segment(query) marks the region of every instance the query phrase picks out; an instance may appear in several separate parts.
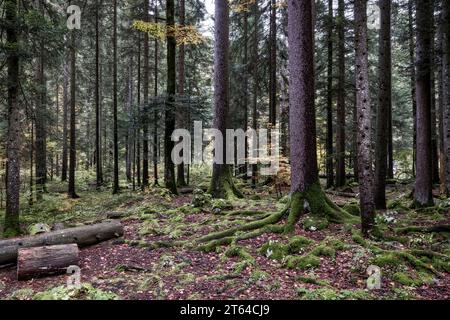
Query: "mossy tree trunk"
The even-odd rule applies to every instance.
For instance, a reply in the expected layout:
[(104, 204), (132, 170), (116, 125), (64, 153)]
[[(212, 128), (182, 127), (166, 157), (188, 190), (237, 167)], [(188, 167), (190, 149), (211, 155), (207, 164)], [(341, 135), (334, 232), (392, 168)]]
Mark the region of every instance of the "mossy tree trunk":
[(314, 56), (313, 33), (313, 14), (311, 0), (289, 0), (288, 5), (289, 58), (290, 88), (289, 92), (290, 108), (291, 182), (291, 193), (290, 212), (285, 231), (291, 231), (306, 206), (310, 208), (312, 214), (321, 214), (326, 216), (329, 221), (342, 222), (351, 216), (341, 210), (328, 199), (320, 186), (318, 174), (316, 139), (316, 127), (314, 97), (314, 82), (310, 80), (314, 78)]
[[(214, 128), (220, 131), (225, 139), (228, 121), (229, 105), (229, 9), (227, 0), (217, 0), (215, 3), (215, 37), (214, 68), (214, 97), (215, 109)], [(213, 168), (213, 173), (211, 183), (209, 190), (213, 197), (218, 198), (229, 198), (235, 196), (241, 197), (240, 192), (235, 188), (229, 164), (225, 164), (221, 163), (214, 163)], [(223, 144), (224, 151), (223, 155), (227, 154), (225, 153), (226, 140)]]

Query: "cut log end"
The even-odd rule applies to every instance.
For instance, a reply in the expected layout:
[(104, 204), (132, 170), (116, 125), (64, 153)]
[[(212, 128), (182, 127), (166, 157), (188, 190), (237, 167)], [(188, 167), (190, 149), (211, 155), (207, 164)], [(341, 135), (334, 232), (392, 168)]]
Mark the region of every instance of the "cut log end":
[(79, 250), (77, 244), (69, 244), (65, 245), (59, 245), (43, 247), (25, 248), (18, 249), (18, 254), (17, 277), (19, 281), (28, 280), (53, 275), (64, 274), (69, 266), (78, 265), (79, 261)]

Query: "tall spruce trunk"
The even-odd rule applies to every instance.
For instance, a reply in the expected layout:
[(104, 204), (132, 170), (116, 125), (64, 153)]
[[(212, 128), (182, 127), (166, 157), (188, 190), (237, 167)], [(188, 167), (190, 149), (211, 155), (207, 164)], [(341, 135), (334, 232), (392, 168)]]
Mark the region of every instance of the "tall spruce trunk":
[(16, 27), (18, 20), (17, 12), (18, 8), (18, 0), (5, 0), (5, 7), (6, 37), (6, 43), (9, 47), (7, 58), (7, 81), (8, 127), (6, 139), (6, 155), (8, 160), (6, 166), (6, 203), (4, 233), (5, 236), (17, 236), (20, 232), (19, 216), (20, 208), (20, 143), (21, 139), (20, 122), (20, 109), (18, 104), (19, 78), (19, 49), (16, 45), (20, 44)]
[(349, 214), (339, 208), (327, 198), (320, 185), (318, 171), (316, 139), (316, 126), (314, 93), (315, 87), (314, 80), (314, 44), (313, 9), (311, 0), (288, 0), (289, 71), (290, 77), (289, 93), (290, 113), (290, 134), (291, 176), (291, 188), (290, 211), (285, 231), (290, 232), (294, 231), (296, 223), (306, 207), (310, 209), (311, 213), (323, 215), (330, 221), (341, 222), (350, 219)]
[(445, 154), (445, 190), (447, 194), (447, 197), (450, 197), (450, 3), (447, 1), (443, 1), (443, 55), (442, 68), (443, 102), (443, 112), (442, 110), (443, 118), (443, 150)]
[(420, 207), (433, 205), (432, 190), (431, 143), (431, 27), (432, 29), (431, 16), (433, 13), (431, 0), (416, 0), (416, 31), (417, 35), (416, 52), (416, 95), (417, 109), (416, 113), (417, 127), (417, 163), (415, 193), (415, 204)]
[(115, 194), (119, 193), (120, 190), (119, 185), (119, 159), (118, 136), (118, 118), (117, 83), (117, 0), (114, 0), (113, 3), (113, 154), (114, 158), (113, 177), (113, 188), (112, 193)]
[[(226, 137), (226, 130), (228, 125), (229, 111), (229, 37), (230, 28), (229, 7), (227, 0), (215, 0), (215, 33), (214, 56), (214, 128), (220, 131), (224, 138), (223, 149), (223, 155), (225, 155)], [(230, 166), (223, 163), (214, 163), (212, 177), (209, 192), (214, 198), (231, 198), (237, 196), (242, 196), (236, 188), (234, 184)]]
[[(46, 138), (47, 134), (46, 129), (46, 119), (47, 115), (46, 112), (47, 108), (46, 103), (46, 90), (45, 69), (44, 44), (44, 40), (39, 40), (39, 52), (37, 60), (36, 78), (37, 84), (36, 106), (35, 111), (36, 118), (35, 125), (35, 153), (36, 157), (35, 161), (36, 183), (36, 196), (38, 201), (42, 200), (43, 193), (46, 192), (47, 168), (46, 157), (47, 159), (46, 144)], [(37, 8), (43, 19), (44, 17), (44, 9), (43, 0), (36, 0)]]
[[(179, 98), (182, 99), (184, 98), (185, 72), (185, 48), (184, 44), (180, 44), (178, 54), (178, 90), (177, 88)], [(186, 186), (185, 173), (185, 164), (183, 163), (177, 166), (177, 186)], [(177, 109), (177, 129), (185, 128), (184, 120), (187, 114), (185, 110), (184, 104), (182, 107)], [(185, 23), (185, 0), (179, 0), (179, 24), (183, 26)], [(182, 154), (179, 155), (182, 156)]]
[(409, 47), (410, 69), (411, 96), (413, 108), (413, 157), (412, 170), (414, 177), (416, 173), (417, 137), (417, 119), (416, 115), (417, 111), (416, 90), (416, 82), (415, 59), (415, 45), (414, 36), (415, 38), (414, 29), (414, 19), (413, 15), (414, 11), (414, 0), (408, 0), (408, 19)]
[(166, 7), (167, 44), (167, 102), (165, 110), (165, 122), (164, 145), (164, 180), (166, 188), (174, 194), (177, 194), (177, 190), (175, 172), (175, 167), (171, 157), (171, 154), (174, 147), (174, 143), (171, 138), (172, 134), (175, 129), (175, 106), (176, 84), (176, 42), (175, 35), (170, 30), (175, 26), (175, 7), (174, 0), (167, 0)]
[[(143, 106), (140, 108), (142, 112), (141, 116), (142, 122), (142, 130), (143, 134), (142, 139), (142, 188), (144, 189), (149, 186), (149, 140), (148, 142), (149, 134), (148, 130), (149, 126), (149, 37), (148, 33), (144, 33), (144, 47), (143, 58), (144, 62), (143, 81)], [(149, 22), (149, 0), (144, 0), (144, 21)]]
[(327, 124), (326, 155), (326, 168), (327, 184), (327, 188), (331, 188), (334, 184), (334, 175), (333, 160), (334, 156), (333, 139), (333, 32), (334, 28), (333, 5), (333, 0), (328, 0), (327, 32), (327, 98), (326, 102), (327, 118)]
[(345, 67), (345, 5), (344, 0), (338, 0), (338, 21), (337, 25), (338, 41), (338, 71), (337, 104), (337, 117), (336, 140), (336, 179), (335, 183), (336, 187), (343, 187), (346, 183), (345, 157), (346, 147), (346, 105), (345, 100), (346, 96), (345, 75), (346, 72)]
[(78, 198), (75, 188), (76, 155), (76, 37), (75, 30), (71, 30), (70, 57), (70, 71), (71, 75), (70, 80), (70, 135), (69, 168), (69, 177), (68, 192), (68, 196), (73, 199)]
[[(159, 160), (158, 153), (158, 147), (159, 143), (158, 136), (158, 112), (155, 107), (153, 114), (153, 120), (154, 124), (153, 129), (153, 175), (154, 185), (158, 186), (158, 158)], [(159, 46), (158, 41), (156, 38), (154, 42), (155, 47), (154, 62), (154, 97), (157, 98), (158, 94), (158, 80), (159, 66), (158, 68), (159, 62)], [(158, 23), (158, 0), (155, 0), (154, 7), (155, 16), (154, 19), (155, 23)]]
[(101, 152), (101, 134), (100, 111), (100, 29), (100, 13), (102, 2), (102, 0), (96, 0), (95, 35), (96, 40), (95, 51), (95, 115), (96, 119), (95, 120), (96, 131), (95, 132), (95, 147), (96, 169), (96, 180), (97, 188), (100, 188), (103, 183), (102, 161)]
[(373, 188), (374, 180), (371, 145), (371, 130), (372, 126), (371, 121), (372, 110), (370, 101), (369, 86), (368, 47), (367, 24), (367, 0), (355, 1), (354, 13), (356, 32), (356, 89), (357, 123), (358, 131), (357, 135), (358, 157), (359, 188), (360, 198), (360, 210), (361, 214), (362, 230), (365, 235), (368, 235), (375, 225), (375, 212)]
[(391, 42), (391, 0), (380, 0), (379, 3), (381, 11), (381, 16), (379, 38), (379, 62), (378, 71), (379, 81), (378, 104), (376, 128), (375, 161), (375, 177), (374, 200), (376, 209), (382, 210), (386, 209), (386, 180), (388, 168), (388, 152), (389, 126), (390, 114), (392, 103), (392, 80), (391, 69), (392, 65)]

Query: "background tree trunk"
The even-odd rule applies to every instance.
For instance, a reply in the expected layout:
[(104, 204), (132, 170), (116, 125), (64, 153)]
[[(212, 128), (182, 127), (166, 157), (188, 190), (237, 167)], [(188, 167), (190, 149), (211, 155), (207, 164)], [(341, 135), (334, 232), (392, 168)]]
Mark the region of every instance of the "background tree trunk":
[(100, 62), (100, 25), (100, 13), (102, 2), (102, 0), (96, 0), (96, 9), (95, 32), (96, 43), (95, 56), (95, 65), (96, 63), (95, 72), (95, 102), (96, 124), (95, 144), (96, 170), (96, 178), (97, 188), (99, 188), (103, 183), (102, 161), (101, 152), (101, 137), (100, 114)]
[(113, 181), (113, 189), (112, 193), (115, 194), (119, 193), (120, 190), (119, 185), (119, 159), (118, 136), (118, 120), (117, 118), (118, 114), (117, 107), (118, 109), (117, 92), (117, 0), (114, 0), (113, 3), (113, 146), (114, 158)]
[(171, 153), (175, 144), (170, 137), (175, 129), (175, 106), (176, 84), (176, 38), (170, 30), (175, 24), (175, 9), (174, 0), (167, 0), (166, 5), (166, 19), (168, 31), (167, 36), (167, 104), (165, 110), (165, 123), (164, 146), (164, 180), (166, 188), (170, 190), (173, 194), (177, 194), (177, 190), (174, 164), (171, 157)]
[[(185, 70), (185, 48), (184, 44), (179, 44), (178, 59), (178, 95), (180, 99), (184, 99)], [(177, 166), (177, 186), (186, 186), (185, 173), (185, 164), (183, 163)], [(185, 107), (184, 105), (180, 108), (178, 108), (177, 115), (177, 130), (185, 127), (184, 123), (183, 123), (186, 116)], [(185, 0), (179, 0), (179, 24), (183, 26), (185, 25)], [(182, 156), (182, 154), (179, 155)]]
[(333, 160), (334, 156), (333, 139), (333, 32), (334, 28), (333, 5), (333, 0), (328, 0), (327, 43), (328, 48), (327, 55), (327, 103), (326, 107), (327, 113), (327, 128), (326, 151), (326, 166), (327, 184), (327, 188), (331, 188), (334, 184), (334, 175)]
[(375, 212), (373, 192), (374, 175), (372, 164), (371, 137), (371, 117), (372, 113), (370, 100), (369, 89), (367, 27), (367, 0), (355, 1), (354, 9), (356, 32), (356, 86), (357, 94), (356, 98), (357, 114), (358, 138), (357, 142), (358, 150), (358, 165), (359, 181), (360, 207), (363, 233), (367, 235), (373, 228), (375, 224)]
[(70, 47), (71, 63), (71, 71), (70, 92), (71, 96), (70, 101), (70, 149), (69, 172), (69, 178), (68, 193), (69, 197), (73, 199), (78, 198), (75, 189), (75, 182), (76, 160), (76, 94), (76, 39), (75, 30), (71, 30), (71, 43)]
[(346, 181), (345, 159), (346, 147), (346, 105), (345, 100), (346, 96), (345, 85), (345, 14), (345, 5), (344, 0), (338, 0), (338, 21), (337, 25), (338, 33), (338, 66), (339, 70), (337, 94), (337, 117), (336, 140), (336, 181), (335, 183), (336, 187), (341, 187), (345, 185)]
[(19, 55), (17, 46), (19, 41), (17, 31), (14, 26), (18, 23), (17, 10), (18, 3), (17, 0), (6, 0), (5, 5), (6, 39), (6, 43), (9, 47), (7, 58), (8, 74), (8, 95), (7, 99), (8, 107), (8, 125), (6, 145), (6, 155), (8, 160), (6, 166), (6, 203), (4, 233), (5, 236), (14, 236), (20, 233), (19, 216), (20, 208), (19, 204), (20, 196), (20, 111), (17, 99), (19, 87)]
[(379, 82), (378, 103), (375, 151), (375, 177), (374, 200), (376, 209), (382, 210), (386, 209), (386, 181), (388, 165), (388, 151), (389, 129), (390, 126), (389, 121), (391, 118), (390, 113), (392, 105), (392, 79), (391, 70), (392, 64), (391, 59), (391, 5), (390, 0), (379, 0), (381, 12), (381, 26), (379, 34)]
[[(148, 33), (144, 33), (144, 50), (143, 57), (144, 61), (143, 84), (143, 96), (144, 96), (141, 116), (143, 133), (142, 144), (143, 159), (142, 164), (142, 188), (147, 188), (149, 184), (149, 148), (148, 135), (149, 137), (148, 129), (149, 125), (148, 121), (149, 117), (148, 115), (149, 109), (149, 37)], [(144, 0), (144, 20), (148, 22), (149, 20), (149, 0)]]
[[(214, 56), (214, 105), (215, 111), (214, 124), (214, 128), (220, 131), (224, 138), (223, 152), (224, 158), (226, 154), (225, 150), (226, 142), (226, 130), (228, 125), (229, 111), (229, 19), (229, 8), (227, 0), (215, 0), (215, 33)], [(229, 198), (241, 195), (235, 187), (229, 165), (224, 164), (214, 163), (211, 184), (209, 190), (213, 197), (218, 198)]]
[(416, 83), (417, 119), (417, 163), (415, 193), (415, 201), (417, 206), (428, 206), (433, 204), (432, 192), (431, 141), (431, 63), (430, 55), (431, 49), (431, 27), (432, 4), (431, 0), (416, 0), (416, 29), (417, 34), (416, 53)]

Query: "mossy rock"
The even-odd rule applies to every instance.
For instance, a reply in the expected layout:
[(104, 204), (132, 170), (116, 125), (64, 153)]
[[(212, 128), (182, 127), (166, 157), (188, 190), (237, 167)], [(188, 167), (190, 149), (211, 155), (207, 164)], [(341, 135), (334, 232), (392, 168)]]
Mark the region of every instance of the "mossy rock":
[(9, 300), (29, 300), (33, 298), (34, 293), (33, 289), (27, 288), (23, 288), (21, 289), (16, 290), (9, 296)]
[(193, 196), (191, 204), (195, 207), (198, 208), (202, 208), (206, 207), (210, 205), (212, 200), (212, 196), (209, 194), (200, 189), (195, 189), (193, 192)]
[(287, 255), (288, 251), (288, 247), (282, 243), (273, 241), (270, 241), (262, 245), (259, 250), (258, 249), (259, 254), (263, 255), (270, 259), (280, 261)]
[(33, 300), (118, 300), (121, 298), (119, 296), (111, 292), (106, 292), (99, 289), (94, 288), (91, 284), (85, 283), (77, 287), (70, 288), (65, 286), (56, 287), (46, 291), (40, 292), (34, 295)]
[(325, 229), (329, 226), (329, 221), (326, 219), (322, 217), (315, 216), (311, 216), (306, 218), (303, 222), (303, 226), (304, 230), (309, 231), (317, 231)]
[(34, 235), (50, 232), (51, 231), (51, 227), (49, 225), (42, 223), (37, 223), (39, 224), (34, 224), (28, 227), (28, 234), (33, 236)]
[(354, 216), (360, 216), (360, 209), (359, 205), (351, 203), (349, 203), (344, 205), (343, 210), (344, 210)]
[(312, 254), (307, 254), (309, 255), (301, 256), (289, 256), (286, 258), (285, 265), (288, 269), (297, 269), (304, 270), (312, 268), (319, 267), (321, 262), (320, 258)]
[(291, 239), (288, 244), (288, 252), (291, 254), (296, 254), (300, 252), (304, 249), (310, 246), (314, 241), (305, 237), (300, 236), (296, 236), (292, 238)]
[(143, 222), (138, 232), (139, 236), (154, 235), (160, 235), (161, 233), (160, 227), (158, 223), (154, 220), (147, 220)]
[(227, 210), (231, 210), (233, 209), (233, 205), (228, 201), (224, 199), (214, 199), (212, 200), (211, 201), (211, 208), (213, 213), (216, 214), (220, 214), (224, 211)]

